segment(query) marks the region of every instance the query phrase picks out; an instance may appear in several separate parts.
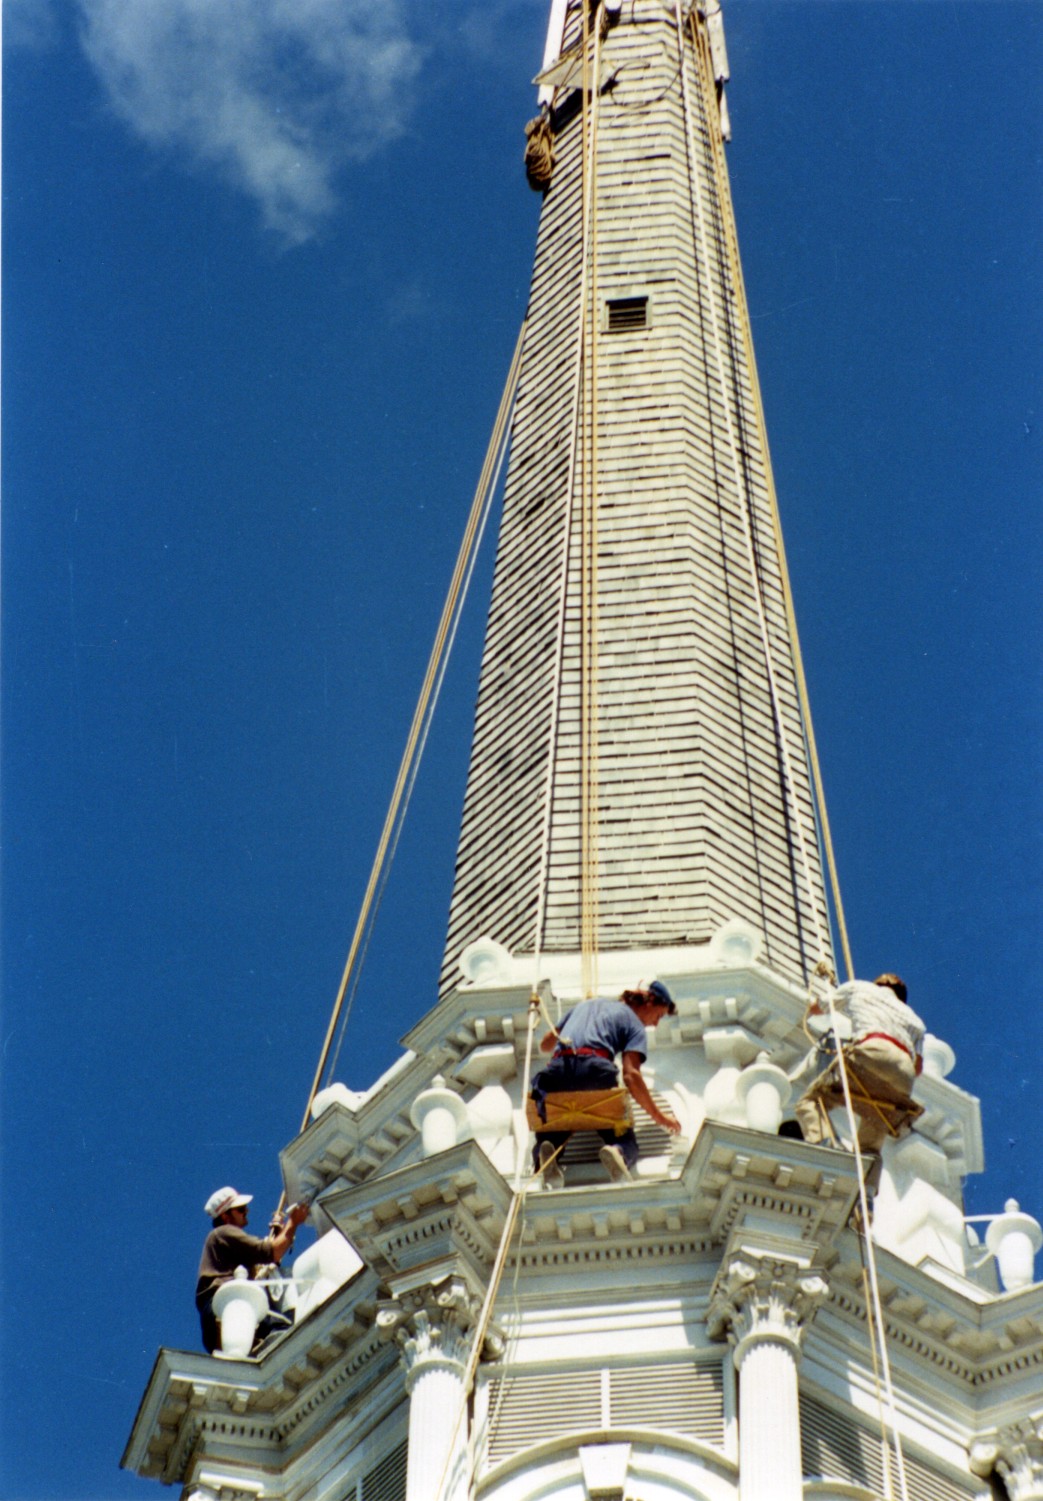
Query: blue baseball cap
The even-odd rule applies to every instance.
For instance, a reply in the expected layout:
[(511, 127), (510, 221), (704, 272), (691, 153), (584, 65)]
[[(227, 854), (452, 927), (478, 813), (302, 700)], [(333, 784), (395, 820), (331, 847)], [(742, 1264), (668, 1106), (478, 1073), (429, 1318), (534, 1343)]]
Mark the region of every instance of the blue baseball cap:
[(668, 1014), (675, 1015), (678, 1010), (668, 989), (661, 981), (655, 980), (647, 988), (648, 994), (667, 1008)]

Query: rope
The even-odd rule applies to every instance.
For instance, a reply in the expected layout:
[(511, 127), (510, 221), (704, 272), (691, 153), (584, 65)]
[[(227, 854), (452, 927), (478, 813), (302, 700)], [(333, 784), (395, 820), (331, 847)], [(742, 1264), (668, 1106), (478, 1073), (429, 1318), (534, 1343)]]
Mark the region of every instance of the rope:
[[(782, 590), (800, 703), (830, 871), (834, 901), (849, 977), (853, 971), (808, 700), (769, 455), (763, 412), (747, 317), (741, 321), (756, 416), (765, 464), (774, 537), (778, 551)], [(902, 1501), (909, 1499), (885, 1334), (885, 1325), (872, 1236), (868, 1234), (869, 1210), (864, 1167), (844, 1048), (837, 1038), (837, 1063), (855, 1155), (864, 1251), (871, 1297), (869, 1303), (875, 1373), (877, 1350), (884, 1381)], [(782, 718), (749, 515), (751, 500), (747, 490), (743, 521), (772, 700), (783, 761), (784, 777), (794, 815), (808, 895), (820, 942), (820, 971), (825, 961), (826, 947), (811, 879), (810, 866), (802, 825), (796, 816), (795, 795), (786, 734)], [(702, 87), (706, 123), (722, 205), (721, 218), (735, 298), (742, 313), (746, 308), (722, 147), (710, 123), (708, 79), (712, 80), (707, 39), (692, 13), (690, 23)], [(681, 68), (682, 96), (693, 171), (695, 158), (685, 70)], [(740, 479), (731, 411), (724, 403), (737, 483)], [(684, 58), (680, 0), (674, 0), (679, 43)], [(707, 244), (701, 199), (696, 197), (702, 243)], [(836, 1016), (831, 989), (826, 993), (835, 1036)], [(716, 319), (713, 332), (719, 367), (723, 372)], [(890, 1465), (884, 1465), (890, 1495)]]
[(869, 1305), (871, 1338), (877, 1345), (884, 1382), (887, 1408), (894, 1445), (901, 1501), (909, 1501), (903, 1451), (898, 1426), (897, 1410), (886, 1342), (886, 1329), (877, 1273), (874, 1242), (869, 1232), (870, 1220), (868, 1198), (865, 1182), (864, 1160), (858, 1138), (858, 1129), (851, 1092), (848, 1071), (842, 1043), (836, 1031), (836, 1014), (831, 987), (827, 992), (830, 1022), (837, 1042), (837, 1064), (843, 1090), (849, 1129), (851, 1133), (859, 1187), (860, 1239), (865, 1251), (865, 1261), (868, 1268), (871, 1297)]
[(349, 999), (339, 1030), (338, 1040), (327, 1070), (328, 1078), (335, 1074), (351, 1011), (358, 992), (362, 971), (396, 853), (431, 728), (483, 539), (507, 450), (507, 442), (501, 441), (494, 470), (485, 490), (485, 499), (449, 634), (442, 654), (437, 680), (435, 684), (392, 841), (383, 869), (379, 887), (357, 963)]
[[(557, 760), (556, 752), (559, 729), (568, 596), (569, 562), (575, 542), (577, 471), (580, 467), (580, 525), (582, 537), (584, 503), (582, 453), (585, 418), (586, 334), (589, 257), (588, 150), (589, 60), (589, 16), (584, 4), (583, 19), (583, 68), (581, 84), (584, 97), (581, 119), (580, 185), (581, 203), (581, 260), (568, 460), (565, 489), (565, 505), (557, 604), (556, 643), (551, 690), (551, 710), (548, 728), (547, 767), (543, 798), (543, 813), (533, 941), (533, 984), (539, 981), (548, 889), (551, 833)], [(586, 906), (582, 878), (584, 856), (581, 848), (581, 921)], [(581, 846), (586, 823), (581, 811)]]
[(589, 359), (584, 351), (584, 458), (581, 487), (581, 964), (584, 995), (590, 997), (596, 994), (598, 982), (599, 881), (598, 610), (597, 327), (597, 138), (603, 7), (599, 5), (595, 18), (592, 81), (589, 76), (588, 11), (584, 8), (583, 58), (584, 124), (583, 172), (584, 176), (584, 258), (588, 239), (590, 247), (589, 335), (585, 318), (583, 330), (584, 343), (589, 343)]
[[(815, 791), (815, 800), (828, 868), (835, 915), (848, 979), (854, 979), (855, 973), (844, 912), (802, 656), (767, 433), (764, 409), (748, 316), (740, 319), (753, 405), (764, 464), (766, 485), (780, 574), (783, 600), (802, 719)], [(723, 207), (721, 220), (733, 283), (740, 307), (745, 311), (747, 303), (732, 206), (728, 171), (720, 132), (710, 129), (708, 133), (715, 164), (716, 180)], [(718, 107), (708, 40), (693, 11), (688, 19), (700, 62), (699, 75), (703, 88), (704, 106), (709, 110), (711, 91), (714, 109)]]
[(527, 143), (524, 155), (526, 177), (530, 187), (545, 194), (549, 189), (556, 161), (553, 132), (548, 115), (544, 113), (527, 122), (525, 129)]
[[(441, 1501), (458, 1433), (467, 1412), (468, 1403), (508, 1256), (515, 1226), (529, 1186), (540, 1178), (549, 1162), (531, 1174), (525, 1183), (514, 1186), (487, 1289), (475, 1328), (468, 1359), (462, 1380), (461, 1399), (449, 1442), (445, 1461), (434, 1495), (434, 1501)], [(558, 1147), (550, 1161), (554, 1161), (562, 1148)]]
[[(535, 987), (530, 996), (527, 1024), (525, 1064), (522, 1080), (523, 1092), (528, 1089), (531, 1076), (533, 1044), (537, 1016), (542, 1006), (542, 999)], [(524, 1156), (528, 1145), (527, 1132), (518, 1138), (515, 1176), (513, 1188), (514, 1193), (519, 1193), (522, 1180)]]
[[(752, 523), (752, 500), (747, 479), (740, 462), (739, 447), (730, 400), (722, 401), (736, 487), (741, 503), (739, 507), (768, 685), (779, 748), (785, 797), (795, 827), (809, 906), (815, 924), (820, 958), (827, 957), (829, 946), (814, 894), (815, 890), (805, 835), (799, 809), (786, 729), (776, 674)], [(696, 187), (696, 155), (686, 69), (683, 65), (685, 49), (680, 0), (674, 2), (679, 54), (682, 58), (681, 77), (682, 104), (689, 155), (689, 176), (699, 238), (706, 251), (706, 263), (709, 268), (709, 240), (702, 198)], [(714, 352), (723, 390), (725, 369), (717, 306), (711, 307)], [(707, 277), (711, 304), (715, 304), (713, 277)], [(736, 386), (734, 394), (737, 409), (741, 409), (742, 393)], [(731, 323), (726, 295), (724, 315), (731, 334)], [(705, 120), (707, 135), (712, 140), (714, 133), (710, 120)], [(696, 39), (697, 60), (701, 65), (704, 57)]]
[[(312, 1105), (324, 1073), (349, 984), (363, 940), (406, 788), (413, 768), (436, 682), (442, 669), (443, 657), (457, 611), (465, 578), (469, 578), (474, 544), (480, 531), (493, 476), (498, 472), (518, 382), (526, 323), (522, 322), (496, 419), (467, 522), (404, 751), (331, 1016), (306, 1104), (300, 1131), (307, 1127)], [(285, 1192), (280, 1202), (280, 1211), (285, 1198)]]
[[(890, 1498), (893, 1494), (891, 1466), (891, 1448), (888, 1436), (883, 1397), (881, 1390), (878, 1355), (875, 1339), (870, 1339), (874, 1384), (874, 1389), (880, 1425), (880, 1437), (882, 1465), (886, 1495)], [(868, 1309), (871, 1302), (871, 1292), (865, 1256), (865, 1238), (859, 1234), (858, 1238), (862, 1265), (863, 1295)]]

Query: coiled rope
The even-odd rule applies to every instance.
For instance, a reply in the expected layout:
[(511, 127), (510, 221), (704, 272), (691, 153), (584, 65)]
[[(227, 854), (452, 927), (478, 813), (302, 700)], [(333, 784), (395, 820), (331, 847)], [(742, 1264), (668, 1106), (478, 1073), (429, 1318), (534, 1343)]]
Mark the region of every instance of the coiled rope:
[(525, 130), (527, 141), (524, 157), (526, 177), (530, 187), (545, 194), (549, 189), (556, 161), (553, 132), (548, 114), (542, 113), (526, 123)]

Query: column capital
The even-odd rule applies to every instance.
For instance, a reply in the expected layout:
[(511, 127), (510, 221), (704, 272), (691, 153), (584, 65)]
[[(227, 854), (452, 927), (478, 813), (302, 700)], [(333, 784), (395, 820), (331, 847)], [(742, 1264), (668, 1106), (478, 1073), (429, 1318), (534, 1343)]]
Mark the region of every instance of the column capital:
[(796, 1261), (775, 1255), (757, 1256), (741, 1248), (723, 1261), (711, 1293), (707, 1321), (711, 1338), (726, 1339), (734, 1346), (734, 1358), (737, 1368), (753, 1345), (765, 1341), (784, 1344), (797, 1358), (805, 1326), (809, 1323), (829, 1290), (824, 1274)]
[(973, 1474), (987, 1477), (994, 1472), (1000, 1476), (1011, 1501), (1043, 1501), (1043, 1416), (1034, 1416), (1006, 1425), (979, 1439), (969, 1448), (970, 1468)]
[(250, 1480), (216, 1476), (209, 1473), (205, 1479), (199, 1479), (185, 1486), (181, 1493), (181, 1501), (259, 1501), (275, 1493), (266, 1491), (263, 1483)]
[(471, 1336), (480, 1312), (481, 1299), (462, 1277), (450, 1277), (415, 1288), (377, 1305), (376, 1324), (382, 1339), (397, 1341), (406, 1371), (407, 1392), (421, 1370), (438, 1368), (462, 1374), (467, 1361)]

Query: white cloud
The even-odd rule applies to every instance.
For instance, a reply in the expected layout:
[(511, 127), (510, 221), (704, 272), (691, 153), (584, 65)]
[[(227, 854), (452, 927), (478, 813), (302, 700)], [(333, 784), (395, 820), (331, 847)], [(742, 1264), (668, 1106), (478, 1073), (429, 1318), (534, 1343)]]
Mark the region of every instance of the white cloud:
[(258, 203), (265, 224), (292, 245), (309, 239), (335, 208), (334, 175), (345, 162), (365, 160), (405, 129), (422, 51), (408, 35), (398, 0), (80, 0), (84, 47), (118, 115), (151, 145), (185, 154), (192, 163), (215, 171)]

